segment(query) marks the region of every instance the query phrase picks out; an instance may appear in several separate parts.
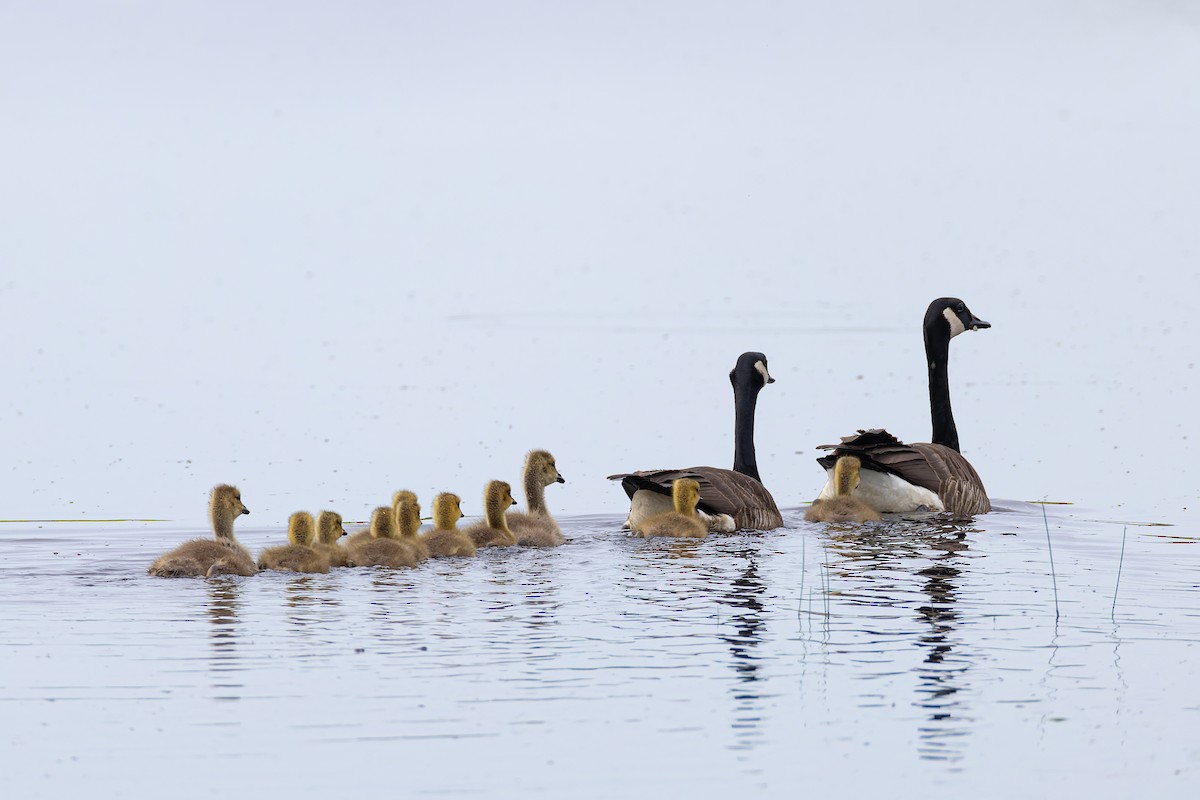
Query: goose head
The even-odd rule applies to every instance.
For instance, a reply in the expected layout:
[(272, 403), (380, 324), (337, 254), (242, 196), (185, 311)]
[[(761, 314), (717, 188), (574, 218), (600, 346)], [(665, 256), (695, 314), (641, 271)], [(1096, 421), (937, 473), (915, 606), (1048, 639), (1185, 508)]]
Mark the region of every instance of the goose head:
[(766, 356), (760, 352), (746, 352), (740, 355), (735, 366), (730, 373), (730, 380), (736, 392), (739, 388), (748, 388), (756, 392), (768, 384), (776, 382), (769, 374)]
[(437, 495), (433, 502), (433, 518), (435, 527), (440, 530), (455, 530), (457, 521), (463, 517), (460, 498), (452, 493), (445, 492)]
[(693, 516), (700, 499), (700, 489), (699, 484), (696, 480), (689, 478), (679, 478), (672, 483), (672, 498), (675, 511), (686, 516)]
[(299, 511), (290, 515), (288, 523), (288, 539), (291, 544), (307, 547), (311, 545), (315, 537), (314, 519), (308, 511)]
[(317, 519), (318, 539), (321, 543), (328, 545), (335, 545), (340, 537), (346, 535), (341, 515), (332, 511), (321, 511)]
[(990, 323), (976, 317), (961, 299), (948, 297), (935, 299), (928, 308), (924, 323), (926, 339), (933, 335), (948, 340), (968, 330), (972, 331), (990, 328)]

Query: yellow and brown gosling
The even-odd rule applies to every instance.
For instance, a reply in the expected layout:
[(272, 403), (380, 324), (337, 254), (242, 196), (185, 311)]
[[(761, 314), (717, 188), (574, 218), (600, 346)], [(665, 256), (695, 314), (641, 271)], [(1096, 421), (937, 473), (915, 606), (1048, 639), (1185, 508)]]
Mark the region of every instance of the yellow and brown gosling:
[(328, 573), (330, 566), (328, 559), (312, 547), (316, 535), (314, 521), (311, 514), (305, 510), (290, 514), (288, 525), (288, 545), (264, 549), (260, 554), (258, 564), (259, 570), (276, 570), (303, 573)]
[(317, 540), (312, 547), (327, 558), (331, 567), (350, 566), (349, 550), (339, 543), (340, 538), (347, 535), (341, 515), (332, 511), (324, 510), (317, 517)]
[(350, 551), (350, 560), (354, 566), (384, 566), (396, 568), (417, 566), (417, 562), (410, 547), (399, 541), (395, 516), (393, 509), (387, 506), (380, 506), (373, 510), (371, 521), (371, 539), (354, 546)]
[(210, 496), (209, 510), (214, 539), (197, 539), (186, 542), (158, 559), (149, 567), (148, 574), (163, 577), (202, 577), (226, 574), (249, 576), (258, 572), (250, 553), (233, 536), (233, 522), (238, 516), (250, 513), (242, 501), (240, 491), (234, 486), (221, 484), (214, 487)]
[(430, 554), (424, 542), (418, 534), (421, 524), (421, 509), (415, 494), (411, 492), (402, 491), (395, 494), (393, 500), (393, 510), (396, 516), (398, 528), (398, 539), (405, 546), (409, 548), (416, 562), (420, 563), (428, 559)]
[(805, 520), (815, 522), (857, 523), (881, 520), (881, 515), (861, 500), (853, 496), (853, 492), (860, 483), (861, 460), (855, 456), (843, 456), (835, 463), (833, 480), (834, 486), (834, 497), (815, 500), (805, 512)]
[(463, 532), (470, 537), (477, 548), (501, 546), (512, 546), (517, 544), (517, 539), (507, 525), (506, 510), (517, 503), (512, 497), (510, 484), (502, 481), (494, 480), (486, 484), (484, 496), (484, 521), (467, 527)]
[(672, 498), (674, 510), (658, 515), (647, 521), (637, 535), (648, 537), (658, 536), (684, 538), (705, 538), (709, 529), (695, 512), (700, 498), (700, 487), (696, 480), (688, 478), (679, 478), (672, 483)]
[(476, 556), (476, 547), (471, 538), (457, 528), (457, 521), (463, 517), (460, 498), (456, 495), (444, 492), (436, 496), (433, 502), (433, 512), (434, 530), (427, 534), (422, 539), (431, 557), (437, 558), (463, 556), (467, 557)]
[(565, 540), (558, 525), (548, 511), (545, 502), (545, 488), (555, 483), (565, 483), (563, 476), (558, 472), (554, 457), (546, 450), (532, 450), (527, 455), (523, 471), (523, 484), (528, 511), (509, 511), (506, 516), (509, 527), (517, 538), (517, 543), (522, 546), (539, 547), (551, 547), (563, 544)]
[[(357, 530), (349, 536), (344, 546), (349, 550), (351, 550), (373, 539), (370, 524), (367, 527)], [(417, 502), (415, 493), (405, 490), (399, 490), (393, 494), (392, 503), (393, 513), (402, 499)]]

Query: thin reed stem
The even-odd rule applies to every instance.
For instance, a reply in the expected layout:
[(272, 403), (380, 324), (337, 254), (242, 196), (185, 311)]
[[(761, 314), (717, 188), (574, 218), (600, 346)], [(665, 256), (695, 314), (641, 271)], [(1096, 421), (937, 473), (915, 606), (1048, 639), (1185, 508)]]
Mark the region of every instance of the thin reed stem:
[(1050, 534), (1048, 524), (1048, 517), (1045, 502), (1042, 505), (1046, 535), (1051, 567), (1055, 604), (1055, 617), (1057, 622), (1060, 616), (1056, 575)]

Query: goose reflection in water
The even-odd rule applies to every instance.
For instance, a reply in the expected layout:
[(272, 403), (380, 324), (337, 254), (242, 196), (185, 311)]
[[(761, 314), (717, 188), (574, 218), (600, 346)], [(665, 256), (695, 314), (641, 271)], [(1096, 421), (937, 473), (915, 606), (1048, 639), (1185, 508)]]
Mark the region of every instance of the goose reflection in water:
[(242, 684), (230, 682), (229, 674), (240, 669), (238, 648), (239, 598), (241, 587), (240, 581), (227, 578), (208, 580), (208, 599), (207, 611), (212, 627), (209, 639), (211, 644), (210, 669), (214, 674), (212, 687), (217, 693), (217, 700), (238, 700), (241, 696), (235, 692), (243, 688)]
[(745, 561), (745, 566), (729, 585), (729, 589), (718, 601), (735, 609), (731, 622), (735, 630), (734, 634), (722, 634), (719, 638), (729, 646), (732, 666), (736, 679), (732, 692), (735, 704), (732, 726), (737, 740), (732, 749), (751, 749), (762, 741), (763, 735), (761, 728), (763, 709), (759, 680), (760, 657), (756, 650), (762, 642), (764, 627), (764, 606), (761, 599), (766, 587), (758, 575), (758, 548), (748, 548), (734, 554)]
[(913, 587), (897, 573), (914, 576), (918, 590), (928, 599), (915, 607), (915, 619), (923, 625), (915, 637), (924, 657), (914, 669), (918, 677), (916, 706), (929, 712), (918, 728), (918, 751), (921, 758), (942, 761), (957, 761), (963, 757), (972, 719), (966, 715), (968, 708), (962, 694), (973, 658), (963, 651), (954, 630), (959, 617), (956, 607), (968, 533), (977, 533), (969, 518), (938, 515), (918, 520), (907, 519), (886, 525), (830, 527), (825, 531), (831, 556), (838, 556), (833, 567), (845, 577), (864, 581), (849, 599), (853, 602), (879, 607), (912, 608), (911, 600), (903, 598)]

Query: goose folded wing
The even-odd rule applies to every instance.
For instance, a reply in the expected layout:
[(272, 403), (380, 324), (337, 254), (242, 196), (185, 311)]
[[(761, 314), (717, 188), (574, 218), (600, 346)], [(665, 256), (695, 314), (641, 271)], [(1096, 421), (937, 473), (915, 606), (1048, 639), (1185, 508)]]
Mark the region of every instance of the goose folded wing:
[(740, 528), (763, 524), (757, 515), (752, 519), (746, 517), (747, 511), (762, 511), (772, 520), (778, 518), (777, 526), (783, 522), (771, 494), (757, 480), (732, 470), (709, 467), (694, 467), (675, 470), (652, 470), (608, 476), (612, 480), (621, 480), (622, 487), (631, 499), (637, 490), (646, 490), (669, 496), (675, 479), (690, 478), (697, 481), (700, 487), (700, 501), (697, 507), (708, 514), (726, 514), (733, 518)]

